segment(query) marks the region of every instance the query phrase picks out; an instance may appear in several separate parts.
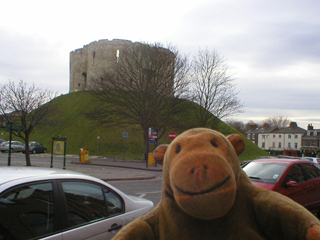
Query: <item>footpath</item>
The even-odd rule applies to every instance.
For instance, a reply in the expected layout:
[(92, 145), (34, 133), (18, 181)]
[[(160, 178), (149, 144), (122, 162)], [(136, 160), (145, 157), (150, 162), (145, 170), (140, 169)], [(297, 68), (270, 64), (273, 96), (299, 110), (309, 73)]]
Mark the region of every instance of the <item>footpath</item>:
[(125, 180), (145, 180), (154, 178), (162, 174), (162, 165), (157, 164), (157, 166), (147, 166), (145, 161), (140, 161), (118, 160), (112, 159), (104, 157), (95, 157), (93, 158), (89, 158), (89, 163), (84, 163), (80, 162), (79, 158), (74, 158), (76, 159), (69, 158), (66, 169), (84, 173), (90, 175), (97, 177), (106, 181)]
[[(162, 165), (152, 166), (146, 166), (146, 161), (137, 161), (122, 160), (100, 156), (98, 157), (90, 155), (88, 164), (81, 162), (79, 156), (73, 155), (66, 155), (65, 169), (84, 173), (107, 181), (126, 180), (143, 180), (162, 177)], [(30, 155), (32, 166), (51, 168), (51, 154), (32, 154)], [(11, 166), (25, 166), (25, 156), (20, 153), (14, 153), (11, 157)], [(60, 155), (53, 157), (53, 168), (57, 168), (61, 169), (64, 168), (64, 157)], [(4, 154), (0, 153), (0, 166), (8, 166), (8, 154)]]

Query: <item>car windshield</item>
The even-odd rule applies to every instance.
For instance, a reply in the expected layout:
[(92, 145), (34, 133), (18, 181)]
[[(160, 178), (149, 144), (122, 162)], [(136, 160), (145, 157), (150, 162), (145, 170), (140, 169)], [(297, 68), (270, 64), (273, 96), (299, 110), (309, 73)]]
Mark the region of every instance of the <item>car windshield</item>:
[(250, 178), (252, 181), (256, 181), (273, 184), (276, 184), (287, 167), (287, 164), (271, 162), (253, 162), (255, 161), (251, 162), (243, 168), (243, 169)]

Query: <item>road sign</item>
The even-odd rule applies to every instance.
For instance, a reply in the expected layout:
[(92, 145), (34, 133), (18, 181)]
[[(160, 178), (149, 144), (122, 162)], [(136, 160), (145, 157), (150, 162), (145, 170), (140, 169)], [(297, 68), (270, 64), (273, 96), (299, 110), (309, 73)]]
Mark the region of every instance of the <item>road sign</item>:
[(124, 138), (128, 137), (128, 132), (123, 132), (123, 136)]
[(172, 130), (169, 134), (169, 138), (172, 140), (174, 140), (176, 137), (176, 133), (173, 131)]
[(158, 131), (157, 129), (149, 128), (148, 131), (148, 142), (152, 144), (157, 144), (158, 136)]
[(23, 126), (19, 126), (15, 125), (11, 122), (7, 122), (5, 126), (6, 130), (9, 131), (23, 131), (25, 130)]
[(50, 167), (53, 168), (53, 154), (57, 154), (62, 155), (63, 153), (64, 157), (63, 169), (65, 169), (66, 163), (66, 144), (67, 138), (61, 138), (60, 136), (58, 137), (52, 137), (52, 144), (51, 159), (51, 163)]

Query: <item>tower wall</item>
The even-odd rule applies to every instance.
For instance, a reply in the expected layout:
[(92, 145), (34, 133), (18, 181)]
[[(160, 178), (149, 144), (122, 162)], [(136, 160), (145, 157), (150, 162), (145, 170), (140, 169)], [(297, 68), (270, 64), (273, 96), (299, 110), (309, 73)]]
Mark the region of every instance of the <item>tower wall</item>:
[(104, 71), (108, 71), (111, 67), (113, 62), (117, 61), (117, 50), (120, 50), (121, 55), (121, 49), (128, 45), (135, 44), (140, 44), (125, 40), (99, 40), (86, 45), (82, 48), (70, 52), (70, 83), (69, 92), (73, 92), (87, 90), (89, 89), (93, 79), (100, 77)]

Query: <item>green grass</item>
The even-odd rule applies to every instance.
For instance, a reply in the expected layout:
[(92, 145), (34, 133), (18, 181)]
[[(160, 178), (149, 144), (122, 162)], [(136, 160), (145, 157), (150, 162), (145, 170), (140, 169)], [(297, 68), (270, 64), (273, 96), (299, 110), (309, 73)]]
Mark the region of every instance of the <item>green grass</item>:
[[(52, 101), (60, 112), (53, 117), (56, 123), (49, 126), (38, 126), (31, 135), (30, 140), (40, 142), (47, 146), (49, 152), (51, 153), (52, 137), (67, 137), (67, 154), (79, 155), (80, 148), (89, 148), (89, 155), (110, 156), (116, 156), (120, 159), (127, 159), (142, 160), (146, 149), (142, 135), (141, 129), (137, 126), (106, 128), (98, 124), (98, 122), (86, 117), (86, 114), (97, 103), (88, 92), (77, 92), (57, 97)], [(246, 149), (240, 156), (240, 160), (250, 160), (263, 155), (268, 155), (265, 151), (261, 149), (244, 137), (246, 142)], [(186, 116), (182, 114), (175, 119), (182, 124), (179, 129), (172, 129), (159, 140), (159, 143), (170, 143), (171, 141), (168, 137), (169, 132), (173, 130), (178, 134), (191, 127), (197, 127), (190, 119), (186, 125)], [(240, 134), (235, 130), (223, 122), (219, 122), (216, 129), (226, 135), (235, 133)], [(9, 134), (3, 130), (3, 138), (7, 140)], [(123, 139), (123, 132), (128, 132), (128, 137)], [(127, 147), (124, 156), (124, 145)], [(98, 135), (100, 138), (98, 147)], [(188, 102), (186, 106), (191, 106)], [(15, 136), (15, 140), (18, 140)]]

